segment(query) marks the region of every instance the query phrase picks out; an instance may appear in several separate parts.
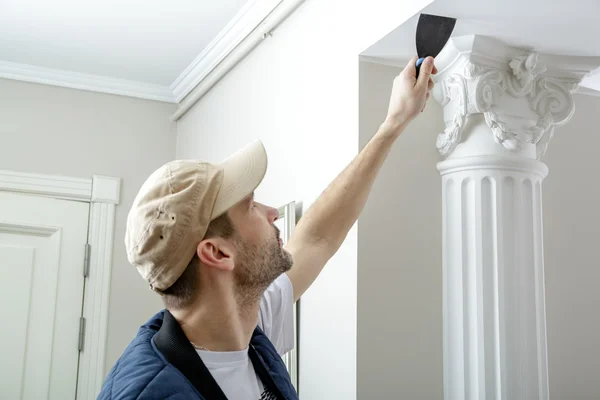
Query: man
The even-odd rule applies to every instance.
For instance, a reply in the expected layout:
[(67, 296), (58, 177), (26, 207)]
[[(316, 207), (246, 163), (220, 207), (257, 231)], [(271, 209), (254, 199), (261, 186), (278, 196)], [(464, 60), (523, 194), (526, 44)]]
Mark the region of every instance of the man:
[(260, 141), (235, 154), (219, 165), (189, 161), (175, 161), (167, 164), (152, 174), (140, 189), (128, 217), (125, 241), (129, 260), (153, 289), (161, 295), (166, 309), (153, 317), (143, 326), (111, 371), (100, 393), (99, 399), (228, 399), (233, 400), (298, 399), (280, 356), (293, 347), (292, 306), (315, 280), (326, 263), (336, 252), (363, 209), (374, 180), (392, 145), (409, 122), (424, 109), (433, 83), (429, 76), (436, 71), (431, 57), (425, 61), (417, 81), (414, 58), (394, 81), (387, 117), (376, 134), (352, 162), (329, 186), (300, 221), (284, 250), (274, 221), (278, 218), (278, 210), (255, 202), (252, 194), (266, 173), (267, 157)]

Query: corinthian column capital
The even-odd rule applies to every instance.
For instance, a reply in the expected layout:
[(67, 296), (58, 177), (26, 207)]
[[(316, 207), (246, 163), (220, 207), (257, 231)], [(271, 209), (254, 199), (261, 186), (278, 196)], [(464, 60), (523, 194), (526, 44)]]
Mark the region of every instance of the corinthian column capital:
[(553, 134), (554, 127), (567, 123), (574, 113), (573, 93), (584, 76), (600, 65), (600, 57), (579, 57), (541, 54), (524, 49), (510, 46), (490, 37), (471, 35), (451, 39), (436, 61), (439, 72), (435, 77), (436, 83), (433, 93), (434, 97), (444, 107), (445, 131), (438, 136), (437, 147), (441, 155), (448, 156), (464, 141), (465, 128), (470, 117), (480, 114), (488, 127), (488, 131), (498, 146), (495, 150), (488, 146), (487, 152), (495, 153), (507, 150), (538, 158), (544, 153)]

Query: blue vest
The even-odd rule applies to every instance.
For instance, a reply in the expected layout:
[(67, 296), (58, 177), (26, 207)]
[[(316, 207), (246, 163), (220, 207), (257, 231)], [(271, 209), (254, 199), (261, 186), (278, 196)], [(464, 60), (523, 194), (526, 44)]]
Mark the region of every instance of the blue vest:
[[(187, 399), (216, 400), (227, 399), (176, 321), (169, 311), (163, 310), (154, 316), (140, 328), (136, 336), (111, 370), (105, 381), (98, 398), (104, 400), (138, 399), (142, 400), (159, 399), (180, 400)], [(285, 365), (273, 345), (258, 326), (253, 333), (249, 347), (249, 355), (254, 367), (264, 386), (269, 388), (280, 400), (297, 400), (298, 396), (292, 384)]]

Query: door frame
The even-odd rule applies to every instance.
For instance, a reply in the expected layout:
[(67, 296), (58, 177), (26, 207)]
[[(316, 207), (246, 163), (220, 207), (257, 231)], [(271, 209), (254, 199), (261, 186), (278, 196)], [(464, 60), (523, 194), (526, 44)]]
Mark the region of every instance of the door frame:
[[(294, 348), (284, 355), (283, 358), (288, 370), (292, 383), (296, 390), (298, 395), (300, 395), (299, 380), (299, 339), (298, 335), (299, 331), (299, 324), (300, 320), (299, 316), (300, 312), (300, 304), (301, 300), (300, 299), (294, 303), (293, 308), (294, 332)], [(282, 221), (282, 227), (281, 234), (285, 245), (289, 240), (299, 219), (299, 212), (297, 211), (296, 202), (293, 201), (278, 208), (279, 215), (277, 219)]]
[(86, 318), (84, 340), (84, 349), (80, 352), (77, 382), (77, 399), (95, 399), (99, 392), (105, 377), (105, 355), (111, 274), (112, 268), (112, 254), (116, 206), (119, 204), (121, 179), (116, 177), (95, 175), (90, 179), (51, 175), (24, 173), (7, 170), (0, 170), (0, 191), (15, 192), (90, 203), (87, 243), (90, 245), (89, 274), (85, 280), (82, 317)]

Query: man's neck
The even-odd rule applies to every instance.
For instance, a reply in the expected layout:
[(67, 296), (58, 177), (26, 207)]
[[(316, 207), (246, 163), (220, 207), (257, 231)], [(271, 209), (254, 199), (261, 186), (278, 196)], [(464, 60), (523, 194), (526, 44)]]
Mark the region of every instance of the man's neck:
[(247, 348), (258, 320), (259, 299), (251, 304), (246, 303), (242, 309), (235, 299), (218, 299), (214, 297), (202, 296), (203, 300), (198, 300), (195, 304), (183, 310), (170, 310), (182, 328), (187, 337), (193, 345), (211, 351), (239, 351)]

